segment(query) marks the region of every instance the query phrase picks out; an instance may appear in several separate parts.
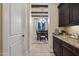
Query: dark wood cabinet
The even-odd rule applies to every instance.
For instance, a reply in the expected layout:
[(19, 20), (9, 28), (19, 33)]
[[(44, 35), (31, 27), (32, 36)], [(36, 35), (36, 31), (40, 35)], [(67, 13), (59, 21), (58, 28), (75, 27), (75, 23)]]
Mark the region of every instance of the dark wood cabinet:
[(62, 41), (62, 49), (63, 47), (62, 51), (63, 51), (62, 55), (65, 56), (74, 56), (77, 55), (73, 52), (74, 50), (73, 49), (74, 47), (70, 45), (69, 44)]
[(73, 3), (72, 5), (71, 3), (72, 9), (72, 16), (73, 24), (75, 25), (79, 25), (79, 3)]
[(61, 52), (62, 52), (61, 41), (59, 39), (58, 41), (56, 37), (52, 37), (54, 38), (53, 41), (53, 49), (56, 56), (61, 56), (62, 55)]
[(69, 51), (67, 47), (63, 46), (63, 51), (62, 55), (65, 56), (74, 56), (74, 55), (70, 50)]
[(69, 26), (78, 25), (79, 25), (79, 3), (62, 3), (58, 6), (59, 12), (59, 27)]
[(60, 4), (59, 8), (58, 6), (59, 10), (59, 25), (60, 27), (67, 26), (69, 23), (69, 4), (67, 3), (63, 4)]
[(64, 6), (64, 22), (65, 26), (69, 25), (70, 23), (69, 19), (70, 20), (69, 14), (70, 15), (69, 11), (70, 12), (69, 4), (67, 3), (65, 3)]
[(71, 45), (61, 40), (60, 39), (53, 36), (53, 49), (56, 56), (79, 56), (79, 49), (75, 47), (74, 47)]
[(66, 22), (62, 19), (64, 19), (64, 15), (62, 14), (64, 14), (63, 10), (64, 12), (63, 8), (64, 10), (63, 5), (61, 5), (61, 7), (59, 9), (59, 26), (65, 26), (64, 22), (65, 23)]

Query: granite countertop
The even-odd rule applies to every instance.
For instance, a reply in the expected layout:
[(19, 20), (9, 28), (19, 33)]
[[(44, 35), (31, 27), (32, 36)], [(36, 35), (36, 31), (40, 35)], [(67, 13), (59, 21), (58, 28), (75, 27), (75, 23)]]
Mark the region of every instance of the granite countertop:
[(67, 35), (55, 35), (53, 33), (53, 37), (54, 36), (57, 38), (58, 38), (63, 41), (79, 49), (79, 39), (75, 39), (70, 37)]

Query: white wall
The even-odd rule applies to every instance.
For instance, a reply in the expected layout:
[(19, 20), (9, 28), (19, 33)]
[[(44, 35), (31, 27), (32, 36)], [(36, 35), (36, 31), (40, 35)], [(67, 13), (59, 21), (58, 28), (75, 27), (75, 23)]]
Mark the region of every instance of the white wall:
[(51, 3), (53, 4), (49, 4), (49, 17), (50, 15), (49, 20), (49, 27), (48, 25), (49, 29), (49, 41), (50, 51), (52, 51), (53, 45), (53, 41), (52, 37), (53, 35), (52, 34), (54, 31), (56, 27), (57, 29), (58, 25), (58, 10), (57, 6), (60, 4), (57, 3)]

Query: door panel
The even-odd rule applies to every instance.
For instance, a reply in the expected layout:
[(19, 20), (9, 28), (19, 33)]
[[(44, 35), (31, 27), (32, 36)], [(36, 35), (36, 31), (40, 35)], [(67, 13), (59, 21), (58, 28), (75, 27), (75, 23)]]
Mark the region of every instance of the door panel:
[(17, 43), (16, 41), (14, 45), (13, 43), (10, 47), (10, 55), (13, 56), (23, 56), (23, 49), (21, 48), (23, 48), (22, 44), (22, 40), (18, 40)]
[(9, 41), (9, 45), (13, 44), (20, 40), (24, 41), (23, 40), (22, 34), (19, 35), (16, 35), (8, 37)]
[(22, 13), (21, 15), (22, 11), (22, 5), (20, 4), (11, 4), (11, 35), (18, 34), (22, 33)]
[(20, 56), (24, 55), (24, 47), (23, 42), (24, 44), (24, 38), (21, 36), (25, 34), (23, 34), (23, 29), (25, 29), (21, 26), (23, 26), (23, 23), (22, 23), (24, 19), (23, 16), (22, 18), (23, 12), (24, 12), (22, 6), (23, 8), (23, 4), (18, 3), (20, 4), (15, 3), (14, 4), (10, 4), (9, 8), (10, 6), (9, 11), (10, 9), (9, 13), (10, 11), (9, 16), (10, 14), (9, 21), (9, 30), (10, 36), (8, 38), (9, 42), (8, 40), (9, 44), (8, 42), (9, 46), (9, 55), (14, 56)]

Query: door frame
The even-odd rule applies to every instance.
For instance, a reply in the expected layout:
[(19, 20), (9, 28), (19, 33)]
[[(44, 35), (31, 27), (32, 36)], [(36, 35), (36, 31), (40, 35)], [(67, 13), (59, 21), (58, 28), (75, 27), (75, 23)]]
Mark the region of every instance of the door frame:
[[(2, 43), (3, 47), (3, 51), (2, 55), (5, 56), (9, 56), (9, 52), (10, 54), (9, 49), (9, 47), (8, 40), (9, 42), (8, 37), (8, 32), (9, 28), (8, 30), (9, 26), (8, 28), (9, 23), (8, 22), (10, 17), (9, 13), (10, 9), (9, 11), (10, 5), (9, 3), (3, 3), (2, 6), (2, 13), (3, 17), (1, 18), (3, 19), (2, 23), (3, 21), (2, 26), (2, 30), (3, 28), (2, 34), (3, 32), (2, 36), (3, 40), (2, 38), (3, 42), (3, 45)], [(28, 26), (27, 21), (28, 23), (28, 17), (26, 16), (25, 24), (24, 33), (25, 38), (24, 39), (24, 50), (25, 48), (24, 52), (25, 51), (24, 55), (28, 55), (28, 38), (27, 34), (28, 36), (27, 30), (28, 32)], [(26, 14), (24, 15), (27, 15), (27, 10), (28, 12), (27, 8), (27, 4), (25, 4), (24, 8), (25, 6), (25, 10)], [(27, 48), (26, 46), (27, 44)], [(26, 41), (26, 42), (25, 43), (25, 41)], [(27, 50), (27, 51), (26, 52), (26, 50)]]
[(2, 56), (2, 3), (0, 3), (0, 14), (1, 12), (0, 17), (0, 42), (1, 40), (0, 45), (0, 56)]
[[(9, 56), (9, 47), (8, 47), (8, 26), (7, 26), (8, 25), (8, 21), (9, 21), (9, 4), (6, 5), (6, 4), (2, 4), (2, 15), (4, 16), (2, 18), (3, 18), (3, 26), (2, 27), (3, 27), (3, 35), (2, 36), (3, 36), (3, 56)], [(7, 17), (6, 17), (7, 14)], [(6, 24), (7, 24), (7, 25)]]

